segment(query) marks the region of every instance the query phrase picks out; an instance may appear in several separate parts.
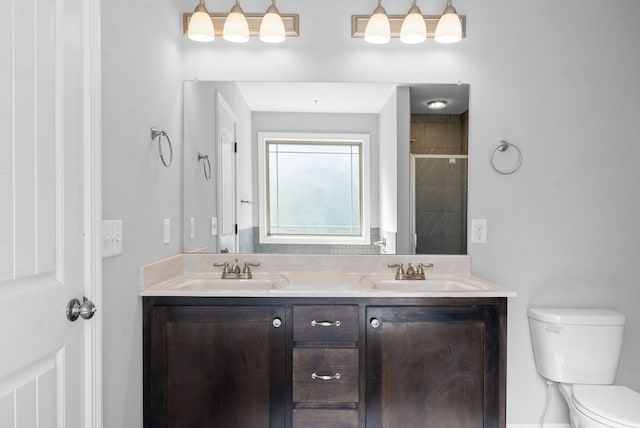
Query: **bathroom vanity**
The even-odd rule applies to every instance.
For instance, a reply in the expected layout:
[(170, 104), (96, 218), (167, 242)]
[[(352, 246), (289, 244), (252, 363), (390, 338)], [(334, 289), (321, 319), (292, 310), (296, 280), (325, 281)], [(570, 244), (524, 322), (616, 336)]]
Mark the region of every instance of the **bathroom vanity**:
[[(163, 275), (155, 263), (142, 269), (142, 286), (144, 326), (144, 427), (333, 427), (505, 427), (506, 349), (506, 324), (507, 298), (514, 293), (473, 277), (458, 266), (456, 275), (434, 272), (423, 282), (395, 281), (380, 257), (372, 257), (371, 265), (362, 264), (363, 272), (328, 271), (321, 266), (314, 272), (278, 270), (279, 274), (255, 274), (252, 280), (219, 280), (211, 263), (221, 255), (194, 256), (183, 255), (165, 262)], [(452, 261), (440, 260), (441, 270)], [(392, 256), (393, 262), (408, 256)], [(276, 267), (281, 261), (275, 260), (268, 261)]]

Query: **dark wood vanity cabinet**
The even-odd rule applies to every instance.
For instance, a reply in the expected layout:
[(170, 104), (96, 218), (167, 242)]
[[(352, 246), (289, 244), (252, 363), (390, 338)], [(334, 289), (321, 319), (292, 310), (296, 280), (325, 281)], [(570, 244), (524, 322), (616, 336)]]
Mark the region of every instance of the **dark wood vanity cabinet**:
[(399, 306), (367, 307), (367, 402), (367, 428), (414, 428), (433, 427), (466, 428), (505, 427), (504, 380), (504, 308), (500, 306)]
[(295, 304), (293, 308), (293, 345), (292, 378), (293, 428), (325, 427), (340, 428), (359, 428), (360, 377), (359, 346), (360, 340), (359, 305), (309, 305)]
[(144, 352), (144, 427), (149, 428), (196, 428), (225, 427), (260, 428), (285, 426), (286, 395), (285, 390), (286, 357), (285, 308), (279, 305), (221, 305), (214, 302), (204, 305), (190, 305), (188, 300), (174, 306), (169, 299), (145, 299)]
[(144, 297), (144, 428), (194, 427), (257, 428), (443, 428), (504, 428), (506, 394), (506, 298), (240, 298)]

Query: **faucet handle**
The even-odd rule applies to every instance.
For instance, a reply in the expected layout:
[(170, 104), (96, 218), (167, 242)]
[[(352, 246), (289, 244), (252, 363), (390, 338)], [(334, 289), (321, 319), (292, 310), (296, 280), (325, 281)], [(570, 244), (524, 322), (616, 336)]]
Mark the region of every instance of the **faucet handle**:
[(256, 267), (260, 266), (260, 263), (258, 262), (245, 262), (244, 265), (243, 273), (251, 273), (251, 271), (250, 267)]
[(223, 274), (228, 273), (229, 273), (229, 263), (227, 262), (217, 262), (213, 263), (213, 266), (218, 267), (223, 267)]
[(429, 268), (434, 266), (433, 263), (419, 263), (418, 266), (418, 273), (424, 275), (424, 269), (425, 267)]
[(390, 268), (397, 268), (397, 274), (403, 274), (405, 273), (404, 268), (402, 263), (398, 264), (396, 263), (392, 263), (394, 264), (388, 264), (387, 266)]
[(247, 278), (250, 279), (252, 278), (252, 275), (250, 267), (252, 266), (255, 267), (260, 266), (260, 263), (258, 262), (245, 262), (244, 265), (243, 271), (241, 271), (245, 274), (247, 274)]

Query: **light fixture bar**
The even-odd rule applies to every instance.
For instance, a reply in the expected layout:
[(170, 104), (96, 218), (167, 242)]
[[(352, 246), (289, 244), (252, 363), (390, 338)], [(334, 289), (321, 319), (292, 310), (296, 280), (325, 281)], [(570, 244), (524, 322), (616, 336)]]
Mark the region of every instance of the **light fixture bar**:
[[(352, 15), (352, 38), (364, 38), (365, 29), (371, 15)], [(391, 38), (399, 38), (403, 21), (406, 15), (388, 15), (391, 28)], [(433, 38), (435, 34), (435, 29), (440, 18), (440, 15), (424, 15), (427, 31), (427, 38)], [(466, 32), (466, 16), (462, 15), (459, 15), (462, 26), (462, 36), (464, 39)], [(214, 22), (216, 26), (216, 35), (217, 33), (218, 25)]]
[[(284, 24), (286, 36), (289, 37), (299, 37), (299, 14), (280, 14)], [(264, 14), (245, 14), (248, 24), (250, 37), (259, 37), (260, 25)], [(213, 21), (216, 36), (222, 36), (223, 32), (224, 24), (227, 14), (217, 14), (209, 13)], [(193, 13), (183, 13), (183, 33), (186, 37), (189, 21)], [(364, 35), (364, 26), (361, 33)]]

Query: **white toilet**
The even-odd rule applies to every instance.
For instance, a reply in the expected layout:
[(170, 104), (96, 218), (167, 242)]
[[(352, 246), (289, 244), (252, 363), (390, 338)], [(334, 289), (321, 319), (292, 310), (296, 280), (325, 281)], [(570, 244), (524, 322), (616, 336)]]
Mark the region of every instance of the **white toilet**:
[(626, 387), (611, 385), (614, 381), (622, 345), (623, 331), (626, 320), (624, 315), (615, 311), (596, 309), (530, 308), (528, 312), (534, 353), (538, 373), (547, 380), (559, 383), (559, 388), (569, 407), (571, 423), (574, 428), (600, 428), (604, 427), (621, 428), (640, 428), (640, 394)]

